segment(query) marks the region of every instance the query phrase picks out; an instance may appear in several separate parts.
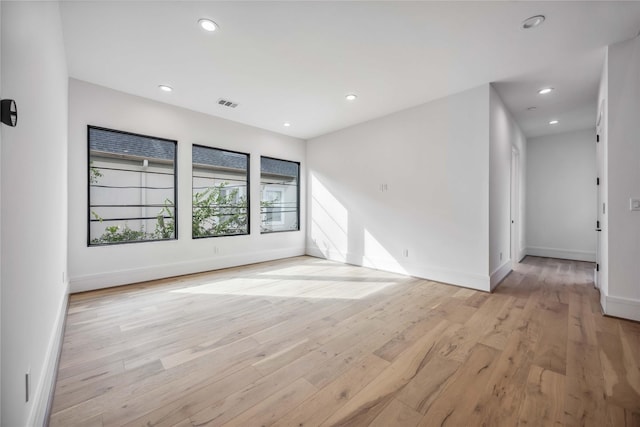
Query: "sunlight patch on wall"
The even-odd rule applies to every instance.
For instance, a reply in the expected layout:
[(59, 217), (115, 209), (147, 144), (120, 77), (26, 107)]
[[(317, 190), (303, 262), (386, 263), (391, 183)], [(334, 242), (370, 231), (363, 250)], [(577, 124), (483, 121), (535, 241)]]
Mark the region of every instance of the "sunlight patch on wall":
[(389, 252), (366, 228), (364, 231), (364, 249), (363, 266), (380, 269), (402, 274), (408, 274), (404, 268)]
[(323, 255), (328, 258), (345, 262), (348, 251), (348, 211), (331, 193), (318, 179), (315, 175), (311, 174), (311, 197), (312, 201), (311, 212), (311, 240), (323, 254)]

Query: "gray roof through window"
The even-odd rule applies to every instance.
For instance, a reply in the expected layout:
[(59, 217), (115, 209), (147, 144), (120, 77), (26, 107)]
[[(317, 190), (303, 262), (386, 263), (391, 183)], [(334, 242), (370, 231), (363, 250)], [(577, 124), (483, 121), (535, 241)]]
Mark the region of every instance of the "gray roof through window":
[(149, 159), (174, 160), (176, 144), (170, 141), (158, 139), (151, 137), (141, 136), (94, 128), (89, 128), (89, 142), (90, 150), (118, 154), (125, 156), (135, 156)]
[[(170, 141), (149, 137), (95, 128), (89, 128), (89, 150), (117, 154), (123, 156), (141, 157), (149, 159), (174, 160), (176, 144)], [(194, 145), (192, 149), (192, 160), (194, 164), (209, 165), (243, 170), (247, 169), (248, 155)], [(299, 165), (293, 162), (269, 158), (261, 157), (261, 172), (263, 173), (297, 178)]]
[(286, 176), (297, 178), (299, 165), (294, 162), (275, 159), (263, 157), (261, 157), (261, 171), (262, 173)]
[(247, 170), (247, 162), (248, 156), (245, 154), (231, 152), (208, 147), (203, 147), (194, 145), (192, 148), (192, 160), (193, 164), (199, 164), (244, 170)]

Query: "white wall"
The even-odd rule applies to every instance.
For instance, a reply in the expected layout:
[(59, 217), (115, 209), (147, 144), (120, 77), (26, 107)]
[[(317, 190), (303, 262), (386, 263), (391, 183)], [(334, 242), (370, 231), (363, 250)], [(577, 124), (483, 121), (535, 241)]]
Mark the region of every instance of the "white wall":
[[(69, 270), (71, 292), (123, 284), (305, 254), (304, 222), (299, 231), (260, 235), (259, 207), (260, 193), (260, 155), (302, 162), (300, 174), (304, 177), (305, 143), (301, 140), (127, 94), (84, 82), (71, 79), (69, 85)], [(178, 140), (178, 240), (95, 247), (87, 247), (87, 124), (170, 139)], [(233, 236), (191, 240), (191, 143), (250, 153), (251, 234), (246, 236)], [(305, 199), (304, 180), (301, 184), (301, 200)], [(305, 215), (303, 203), (300, 217)]]
[(608, 207), (608, 293), (606, 297), (605, 312), (612, 315), (629, 318), (640, 321), (640, 211), (630, 211), (630, 198), (640, 199), (640, 36), (634, 39), (609, 46), (608, 57), (607, 170)]
[[(1, 388), (2, 380), (2, 308), (2, 264), (1, 260), (2, 258), (1, 243), (0, 246), (0, 425), (2, 422), (2, 386)], [(1, 52), (2, 40), (2, 2), (0, 2), (0, 99), (3, 99), (2, 84), (2, 56)], [(2, 201), (1, 197), (2, 179), (1, 167), (2, 161), (1, 163), (2, 154), (1, 156), (2, 138), (2, 130), (0, 129), (0, 242), (1, 242), (2, 229), (1, 224), (2, 224), (1, 215), (1, 207)], [(0, 123), (0, 128), (3, 127)]]
[(527, 253), (531, 255), (587, 261), (595, 261), (596, 241), (596, 160), (596, 142), (595, 128), (529, 139), (528, 144), (527, 173), (528, 192), (527, 205), (527, 228), (528, 242)]
[(312, 255), (431, 279), (489, 291), (488, 251), (489, 247), (489, 84), (477, 88), (310, 140), (307, 145), (308, 193), (308, 229), (307, 252)]
[[(67, 199), (67, 73), (59, 11), (57, 2), (2, 2), (2, 97), (16, 99), (19, 115), (17, 128), (2, 127), (1, 166), (1, 218), (2, 240), (1, 248), (2, 322), (2, 426), (27, 426), (43, 424), (47, 400), (52, 389), (56, 359), (66, 305), (67, 289), (63, 276), (67, 267), (66, 203)], [(25, 373), (31, 369), (31, 400), (25, 404)]]
[[(519, 154), (520, 164), (519, 173), (520, 177), (518, 181), (520, 198), (520, 207), (514, 220), (520, 229), (518, 255), (522, 252), (522, 246), (525, 240), (525, 235), (522, 231), (525, 222), (522, 202), (525, 195), (525, 185), (524, 172), (526, 168), (522, 166), (526, 157), (526, 138), (493, 87), (490, 88), (490, 146), (489, 169), (489, 268), (492, 290), (511, 270), (511, 173), (512, 148), (516, 148)], [(516, 262), (520, 260), (519, 256)]]

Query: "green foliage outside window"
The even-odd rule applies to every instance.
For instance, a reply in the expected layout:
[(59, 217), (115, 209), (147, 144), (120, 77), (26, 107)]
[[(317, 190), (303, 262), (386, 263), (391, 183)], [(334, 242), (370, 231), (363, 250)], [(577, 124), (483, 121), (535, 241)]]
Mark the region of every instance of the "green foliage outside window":
[(245, 196), (238, 197), (239, 191), (237, 187), (229, 191), (225, 191), (228, 183), (224, 182), (208, 188), (202, 192), (198, 192), (193, 195), (192, 236), (195, 238), (199, 237), (244, 234), (248, 233), (247, 226), (248, 222), (247, 211), (247, 200)]
[[(193, 194), (192, 236), (195, 238), (199, 237), (244, 234), (248, 232), (247, 200), (245, 196), (238, 197), (238, 189), (227, 190), (228, 183), (224, 182)], [(126, 223), (122, 226), (117, 225), (105, 227), (105, 232), (99, 237), (92, 240), (92, 244), (103, 244), (150, 240), (169, 239), (175, 235), (175, 226), (174, 203), (166, 198), (164, 207), (158, 213), (154, 232), (146, 232), (142, 230), (133, 230)], [(91, 212), (95, 219), (103, 221), (96, 213)]]

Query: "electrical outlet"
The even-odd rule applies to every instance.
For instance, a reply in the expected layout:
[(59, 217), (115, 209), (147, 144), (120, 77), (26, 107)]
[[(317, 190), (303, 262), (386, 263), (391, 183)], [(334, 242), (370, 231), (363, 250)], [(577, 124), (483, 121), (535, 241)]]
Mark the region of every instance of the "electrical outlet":
[(501, 252), (500, 251), (499, 258), (501, 262), (503, 258), (503, 253)]
[(214, 248), (214, 254), (219, 254), (219, 249), (216, 245)]
[(403, 251), (403, 255), (404, 257), (408, 257), (409, 256), (408, 249), (404, 249)]

